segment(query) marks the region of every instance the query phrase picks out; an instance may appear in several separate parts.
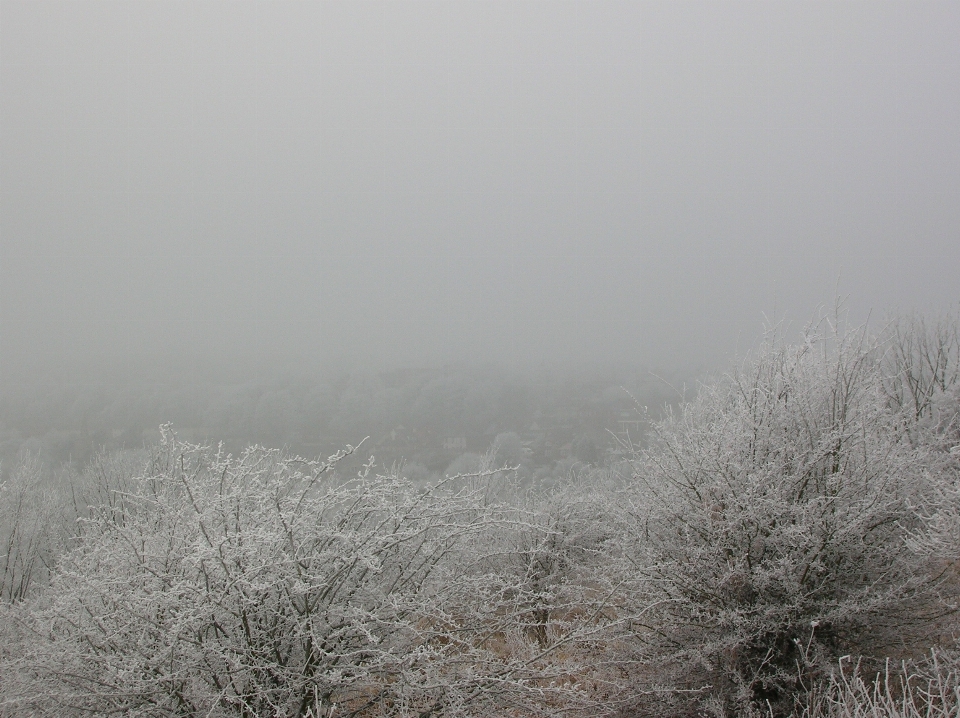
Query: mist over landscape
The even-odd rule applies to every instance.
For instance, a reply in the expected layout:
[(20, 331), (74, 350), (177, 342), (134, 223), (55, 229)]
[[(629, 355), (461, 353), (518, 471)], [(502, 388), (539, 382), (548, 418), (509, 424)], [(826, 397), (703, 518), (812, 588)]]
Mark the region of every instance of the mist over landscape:
[(805, 323), (840, 290), (859, 319), (888, 309), (932, 309), (954, 302), (960, 243), (960, 80), (959, 11), (953, 3), (545, 2), (2, 2), (2, 375), (111, 362), (155, 371), (198, 363), (250, 370), (283, 362), (310, 371), (322, 366), (388, 368), (489, 360), (513, 366), (627, 363), (660, 371), (680, 365), (693, 372), (722, 366), (759, 335), (764, 315)]
[[(949, 0), (788, 1), (548, 0), (0, 0), (0, 715), (417, 716), (841, 716), (839, 705), (886, 706), (888, 718), (907, 718), (912, 679), (938, 688), (944, 717), (960, 703), (956, 554), (960, 544), (960, 4)], [(881, 698), (870, 682), (888, 657), (913, 678)], [(861, 683), (837, 681), (840, 655), (862, 659)], [(123, 553), (139, 542), (156, 552)]]

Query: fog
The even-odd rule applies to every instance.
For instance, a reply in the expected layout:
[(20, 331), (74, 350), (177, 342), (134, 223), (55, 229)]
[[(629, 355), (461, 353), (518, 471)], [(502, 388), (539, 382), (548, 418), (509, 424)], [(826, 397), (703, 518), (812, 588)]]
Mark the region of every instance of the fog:
[(754, 341), (766, 317), (802, 323), (840, 294), (857, 320), (892, 309), (936, 309), (956, 304), (960, 243), (960, 6), (952, 2), (745, 2), (469, 1), (47, 2), (0, 2), (0, 192), (0, 366), (5, 384), (38, 367), (59, 371), (75, 366), (190, 366), (397, 367), (469, 360), (527, 367), (613, 363), (696, 371), (722, 364)]

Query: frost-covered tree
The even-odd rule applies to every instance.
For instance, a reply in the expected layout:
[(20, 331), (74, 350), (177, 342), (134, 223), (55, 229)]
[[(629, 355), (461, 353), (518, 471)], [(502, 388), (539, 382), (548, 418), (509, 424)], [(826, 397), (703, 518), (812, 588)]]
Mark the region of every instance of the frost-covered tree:
[[(941, 315), (931, 322), (919, 315), (899, 316), (892, 321), (886, 331), (883, 361), (884, 383), (891, 406), (898, 408), (912, 441), (927, 448), (927, 469), (937, 476), (932, 501), (919, 508), (923, 526), (912, 534), (911, 543), (918, 550), (927, 552), (938, 559), (946, 575), (956, 577), (955, 563), (960, 552), (960, 316), (953, 313)], [(958, 605), (953, 596), (948, 596), (947, 602), (956, 609)]]
[(82, 519), (75, 549), (64, 555), (48, 593), (5, 617), (16, 622), (4, 658), (1, 713), (46, 715), (229, 716), (468, 716), (522, 710), (525, 715), (548, 715), (578, 709), (600, 716), (609, 708), (582, 679), (591, 668), (576, 660), (579, 648), (596, 641), (606, 622), (603, 594), (584, 601), (572, 571), (556, 576), (549, 558), (559, 532), (529, 509), (492, 503), (484, 476), (458, 477), (427, 491), (394, 475), (375, 475), (369, 466), (353, 479), (335, 474), (341, 453), (326, 461), (307, 461), (255, 446), (235, 458), (214, 447), (187, 445), (167, 433), (150, 466)]
[(43, 481), (42, 468), (38, 457), (24, 453), (7, 480), (0, 480), (0, 602), (19, 602), (33, 593), (37, 587), (45, 585), (59, 550), (61, 538), (57, 512), (60, 497)]
[(884, 388), (891, 405), (916, 421), (936, 421), (938, 399), (955, 392), (960, 384), (960, 318), (953, 314), (945, 314), (931, 321), (920, 315), (904, 315), (893, 318), (885, 331), (883, 360)]
[(906, 539), (933, 492), (926, 447), (910, 441), (898, 414), (888, 403), (878, 352), (864, 331), (821, 331), (816, 327), (806, 332), (800, 345), (788, 345), (774, 337), (737, 370), (701, 387), (697, 397), (655, 424), (650, 447), (635, 452), (632, 464), (635, 484), (630, 512), (633, 555), (628, 557), (646, 587), (662, 601), (635, 630), (640, 657), (674, 667), (681, 687), (700, 690), (718, 712), (764, 705), (788, 714), (795, 696), (823, 663), (843, 654), (894, 650), (911, 631), (940, 608), (928, 599), (936, 578), (927, 574), (923, 556), (910, 549)]

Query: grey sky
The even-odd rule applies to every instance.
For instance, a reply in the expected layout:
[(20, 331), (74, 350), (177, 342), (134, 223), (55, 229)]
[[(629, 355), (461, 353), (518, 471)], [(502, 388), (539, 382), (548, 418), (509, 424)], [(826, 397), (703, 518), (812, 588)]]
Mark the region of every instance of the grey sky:
[(351, 360), (384, 365), (461, 358), (515, 362), (628, 361), (659, 367), (716, 363), (757, 334), (764, 312), (804, 320), (840, 286), (856, 316), (895, 307), (937, 309), (960, 299), (960, 4), (953, 2), (609, 2), (605, 0), (382, 2), (144, 0), (119, 2), (0, 1), (0, 367), (74, 361), (75, 357), (207, 357), (227, 361), (281, 355), (310, 362)]

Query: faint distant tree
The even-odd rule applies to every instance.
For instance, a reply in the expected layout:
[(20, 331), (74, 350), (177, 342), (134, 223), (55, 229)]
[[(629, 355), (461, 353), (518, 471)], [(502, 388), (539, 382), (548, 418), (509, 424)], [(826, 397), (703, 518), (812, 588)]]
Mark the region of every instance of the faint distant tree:
[(385, 388), (379, 376), (365, 372), (357, 372), (351, 375), (340, 395), (337, 412), (331, 421), (333, 429), (343, 435), (354, 433), (363, 435), (375, 427), (381, 426), (388, 417), (384, 399)]
[(595, 442), (590, 437), (584, 436), (576, 440), (573, 447), (573, 452), (577, 459), (582, 462), (593, 465), (599, 464), (600, 456), (600, 452)]
[(892, 406), (905, 411), (915, 420), (932, 417), (936, 397), (955, 391), (960, 384), (960, 317), (947, 313), (931, 322), (920, 315), (902, 315), (893, 318), (885, 333), (884, 372), (884, 388)]
[(463, 377), (446, 373), (425, 383), (421, 388), (419, 394), (411, 406), (411, 416), (418, 425), (438, 429), (443, 428), (446, 432), (461, 431), (464, 424), (463, 416), (465, 389)]
[(39, 458), (31, 454), (23, 454), (8, 479), (0, 481), (0, 602), (20, 602), (45, 584), (59, 552), (62, 540), (59, 512), (61, 505), (60, 499), (49, 484), (45, 485)]

